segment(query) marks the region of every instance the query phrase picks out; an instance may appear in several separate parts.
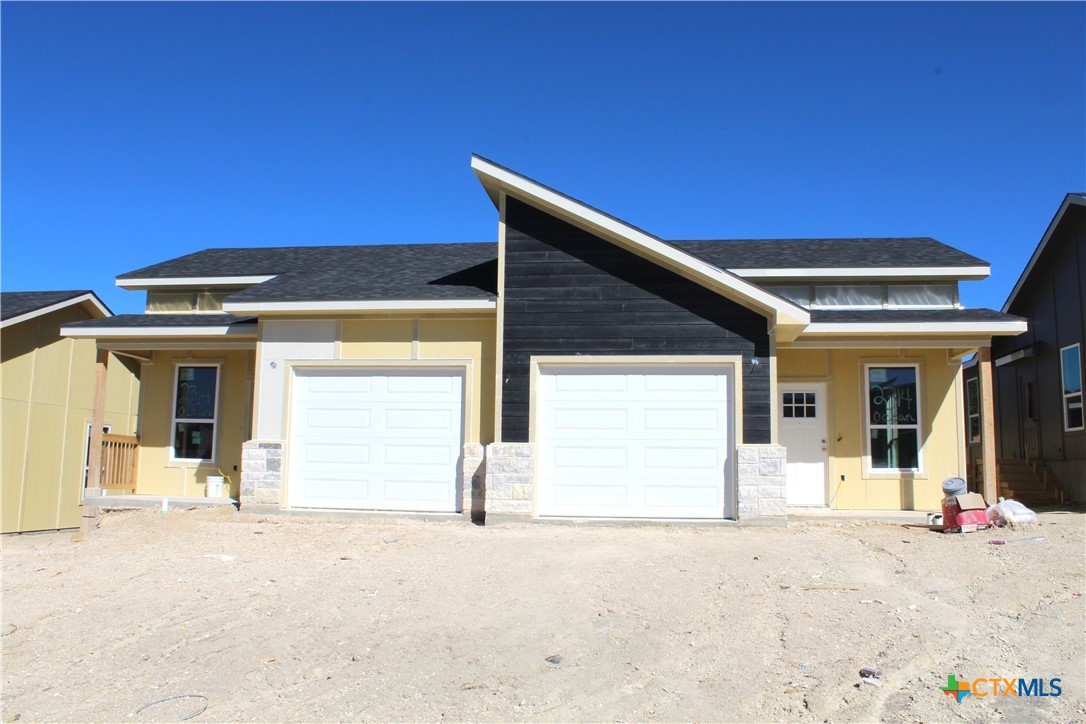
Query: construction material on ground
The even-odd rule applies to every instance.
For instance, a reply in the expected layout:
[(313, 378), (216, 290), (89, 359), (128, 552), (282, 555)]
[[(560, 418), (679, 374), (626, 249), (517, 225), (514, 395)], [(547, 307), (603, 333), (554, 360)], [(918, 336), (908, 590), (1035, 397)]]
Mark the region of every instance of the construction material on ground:
[(1012, 499), (1008, 500), (1000, 497), (999, 502), (992, 505), (986, 510), (986, 516), (990, 524), (997, 527), (1027, 525), (1037, 523), (1037, 514), (1019, 502)]

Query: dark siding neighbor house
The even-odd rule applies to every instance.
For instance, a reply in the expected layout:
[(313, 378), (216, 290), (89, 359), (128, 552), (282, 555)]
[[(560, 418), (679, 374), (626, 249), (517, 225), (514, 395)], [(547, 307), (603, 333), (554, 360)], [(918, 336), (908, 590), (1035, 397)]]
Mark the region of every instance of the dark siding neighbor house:
[(507, 205), (504, 337), (503, 439), (508, 442), (528, 442), (529, 421), (529, 362), (532, 355), (603, 355), (726, 354), (743, 356), (743, 442), (750, 444), (769, 443), (771, 406), (768, 363), (751, 364), (754, 359), (769, 357), (769, 341), (766, 318), (693, 282), (524, 203), (511, 199)]
[[(1021, 480), (1023, 464), (1032, 465), (1042, 477), (1045, 471), (1070, 500), (1086, 501), (1086, 434), (1083, 417), (1083, 354), (1086, 337), (1086, 196), (1070, 193), (1064, 200), (1001, 311), (1027, 318), (1029, 330), (1016, 338), (993, 338), (992, 353), (995, 371), (993, 376), (997, 453), (1002, 478), (1018, 479), (1018, 486), (1028, 490), (1029, 484)], [(975, 416), (969, 408), (976, 395), (976, 368), (966, 369), (967, 429), (971, 459), (979, 455), (980, 433)], [(1013, 479), (1008, 484), (1013, 491)]]

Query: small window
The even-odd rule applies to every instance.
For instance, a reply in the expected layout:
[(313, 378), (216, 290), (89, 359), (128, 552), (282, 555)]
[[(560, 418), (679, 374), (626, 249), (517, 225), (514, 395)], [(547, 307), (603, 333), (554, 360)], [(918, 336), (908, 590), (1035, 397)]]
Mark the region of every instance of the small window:
[(793, 419), (798, 418), (816, 418), (817, 414), (816, 393), (810, 392), (783, 392), (782, 409), (783, 418)]
[(884, 286), (875, 286), (852, 285), (848, 286), (820, 286), (815, 288), (815, 301), (817, 306), (823, 308), (879, 308), (883, 306)]
[(807, 308), (811, 306), (811, 287), (807, 286), (781, 286), (779, 287), (769, 287), (770, 291), (784, 298), (797, 305)]
[(919, 469), (919, 449), (920, 437), (918, 387), (918, 368), (914, 365), (904, 366), (872, 366), (867, 369), (867, 398), (870, 466), (874, 470), (887, 470), (914, 471)]
[(981, 441), (980, 405), (979, 394), (979, 381), (974, 378), (966, 381), (966, 399), (968, 426), (968, 439), (970, 443), (977, 443)]
[(1069, 431), (1084, 429), (1082, 374), (1080, 346), (1076, 344), (1061, 349), (1061, 366), (1063, 401), (1064, 430)]
[(176, 378), (173, 429), (173, 460), (208, 461), (214, 460), (219, 366), (215, 365), (179, 365), (176, 369)]

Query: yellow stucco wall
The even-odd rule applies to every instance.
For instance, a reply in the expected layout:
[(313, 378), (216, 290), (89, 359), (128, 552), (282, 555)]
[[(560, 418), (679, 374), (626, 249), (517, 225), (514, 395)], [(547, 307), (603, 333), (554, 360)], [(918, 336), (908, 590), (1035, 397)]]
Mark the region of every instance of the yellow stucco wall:
[[(95, 375), (96, 347), (94, 340), (59, 337), (60, 324), (88, 319), (93, 316), (78, 304), (5, 328), (0, 335), (0, 398), (2, 426), (2, 516), (3, 533), (78, 527), (87, 448), (87, 428), (92, 416)], [(116, 435), (136, 433), (140, 382), (138, 365), (130, 359), (110, 355), (104, 421)]]
[[(941, 483), (946, 478), (962, 474), (959, 453), (961, 431), (957, 414), (956, 381), (960, 365), (949, 361), (947, 349), (846, 349), (800, 350), (778, 349), (778, 381), (824, 381), (828, 383), (828, 502), (831, 507), (843, 509), (937, 510), (942, 498)], [(868, 470), (864, 460), (867, 430), (865, 426), (866, 384), (864, 365), (870, 363), (917, 363), (919, 367), (921, 434), (921, 469), (919, 473), (886, 473)]]
[[(249, 438), (254, 352), (246, 350), (182, 351), (160, 351), (153, 352), (153, 363), (143, 366), (143, 417), (140, 432), (140, 452), (137, 494), (204, 496), (207, 475), (218, 475), (219, 469), (230, 477), (229, 490), (224, 489), (224, 494), (235, 498), (239, 496), (242, 443)], [(171, 462), (173, 421), (172, 413), (176, 365), (187, 363), (220, 363), (218, 418), (216, 422), (216, 459), (210, 463)]]
[(352, 319), (342, 321), (339, 358), (346, 360), (432, 360), (436, 359), (471, 360), (471, 395), (465, 442), (492, 442), (494, 438), (495, 322), (494, 317), (473, 319), (434, 316), (433, 317), (390, 319)]

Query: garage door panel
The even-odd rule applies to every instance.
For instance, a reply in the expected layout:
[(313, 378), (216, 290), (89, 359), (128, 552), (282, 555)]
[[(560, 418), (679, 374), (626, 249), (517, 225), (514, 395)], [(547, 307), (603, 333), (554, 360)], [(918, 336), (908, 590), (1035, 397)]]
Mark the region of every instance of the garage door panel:
[(595, 370), (579, 367), (540, 368), (536, 436), (539, 457), (537, 510), (542, 515), (616, 517), (720, 518), (730, 513), (732, 502), (728, 466), (733, 445), (729, 432), (731, 372), (727, 367), (626, 366)]
[(301, 456), (307, 466), (312, 467), (324, 464), (339, 466), (343, 464), (365, 464), (369, 462), (370, 456), (370, 446), (365, 444), (335, 443), (317, 443), (310, 442), (302, 444)]
[(463, 374), (446, 370), (397, 370), (297, 369), (295, 373), (291, 412), (291, 436), (288, 449), (288, 498), (291, 506), (387, 510), (456, 511), (457, 504), (458, 465), (463, 446)]
[(364, 410), (350, 409), (346, 402), (337, 407), (309, 407), (305, 413), (307, 428), (311, 431), (329, 431), (366, 430), (370, 428), (372, 420), (370, 411)]
[(607, 447), (603, 446), (554, 445), (551, 460), (553, 466), (564, 471), (585, 470), (615, 470), (625, 473), (629, 466), (629, 449), (624, 446)]

